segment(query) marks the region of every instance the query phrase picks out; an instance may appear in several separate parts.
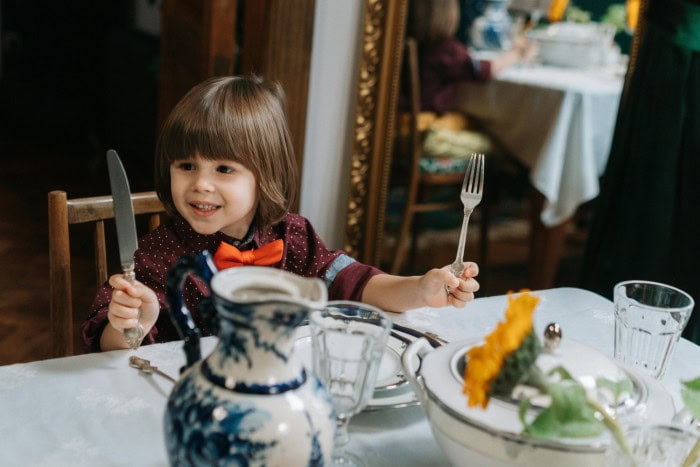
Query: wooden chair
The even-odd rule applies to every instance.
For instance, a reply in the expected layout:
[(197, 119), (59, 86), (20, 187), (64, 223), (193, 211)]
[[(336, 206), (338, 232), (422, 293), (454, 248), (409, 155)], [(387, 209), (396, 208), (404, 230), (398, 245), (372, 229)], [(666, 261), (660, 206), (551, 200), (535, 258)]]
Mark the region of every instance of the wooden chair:
[[(102, 285), (108, 278), (107, 251), (104, 223), (106, 219), (114, 219), (113, 201), (111, 196), (104, 196), (68, 199), (65, 191), (53, 191), (48, 194), (49, 243), (50, 309), (51, 357), (69, 356), (74, 353), (70, 235), (69, 226), (74, 224), (93, 223), (95, 262), (95, 282), (96, 288)], [(150, 214), (148, 227), (151, 231), (160, 224), (161, 215), (166, 211), (154, 191), (132, 194), (132, 198), (135, 216)]]
[[(422, 146), (422, 137), (418, 122), (421, 101), (417, 44), (415, 38), (407, 37), (405, 41), (404, 62), (404, 88), (408, 91), (409, 103), (409, 135), (403, 150), (396, 151), (394, 156), (409, 159), (407, 190), (405, 206), (403, 212), (393, 262), (389, 271), (393, 274), (400, 274), (405, 259), (407, 243), (411, 240), (411, 258), (415, 255), (417, 231), (414, 221), (416, 214), (432, 212), (451, 212), (463, 210), (459, 195), (466, 167), (466, 159), (463, 166), (457, 165), (437, 172), (427, 171), (421, 168), (421, 161), (426, 167)], [(486, 240), (488, 233), (488, 223), (484, 221), (484, 208), (480, 207), (482, 218), (480, 225), (481, 239), (479, 261), (484, 262), (486, 255)], [(440, 201), (429, 198), (431, 194), (441, 187), (454, 187), (454, 196), (446, 201)]]

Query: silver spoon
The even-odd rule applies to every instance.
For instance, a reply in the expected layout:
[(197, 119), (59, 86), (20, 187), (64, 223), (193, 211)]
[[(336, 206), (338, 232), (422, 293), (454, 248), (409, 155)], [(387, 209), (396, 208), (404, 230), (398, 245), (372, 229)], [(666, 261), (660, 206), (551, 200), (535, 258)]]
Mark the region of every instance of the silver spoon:
[(129, 365), (142, 371), (145, 373), (155, 373), (168, 380), (174, 383), (178, 382), (174, 378), (158, 369), (156, 366), (152, 366), (149, 360), (143, 359), (139, 357), (134, 355), (129, 357)]

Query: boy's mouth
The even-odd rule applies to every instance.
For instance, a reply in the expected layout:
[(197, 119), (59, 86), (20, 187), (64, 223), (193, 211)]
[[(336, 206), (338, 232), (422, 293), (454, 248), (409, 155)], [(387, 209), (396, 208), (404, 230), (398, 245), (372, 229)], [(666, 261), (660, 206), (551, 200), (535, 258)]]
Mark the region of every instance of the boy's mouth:
[(218, 205), (206, 204), (191, 203), (190, 205), (194, 208), (199, 210), (208, 211), (214, 210), (218, 208)]
[(188, 203), (197, 215), (203, 216), (207, 216), (212, 214), (221, 207), (218, 205), (206, 203)]

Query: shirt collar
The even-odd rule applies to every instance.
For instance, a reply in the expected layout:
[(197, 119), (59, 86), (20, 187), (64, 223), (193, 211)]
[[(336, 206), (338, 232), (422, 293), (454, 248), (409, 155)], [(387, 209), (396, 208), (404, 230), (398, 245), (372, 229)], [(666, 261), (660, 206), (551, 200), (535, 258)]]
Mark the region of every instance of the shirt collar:
[(189, 224), (180, 214), (176, 213), (172, 220), (175, 233), (180, 239), (194, 251), (199, 251), (208, 250), (213, 253), (222, 241), (226, 242), (243, 250), (247, 250), (253, 248), (257, 248), (262, 244), (266, 244), (260, 242), (261, 238), (268, 238), (267, 234), (261, 236), (253, 223), (246, 234), (243, 239), (237, 239), (221, 232), (217, 232), (209, 235), (200, 234), (193, 230)]
[(265, 245), (281, 237), (273, 226), (266, 226), (266, 227), (255, 229), (253, 240), (254, 244), (258, 247)]

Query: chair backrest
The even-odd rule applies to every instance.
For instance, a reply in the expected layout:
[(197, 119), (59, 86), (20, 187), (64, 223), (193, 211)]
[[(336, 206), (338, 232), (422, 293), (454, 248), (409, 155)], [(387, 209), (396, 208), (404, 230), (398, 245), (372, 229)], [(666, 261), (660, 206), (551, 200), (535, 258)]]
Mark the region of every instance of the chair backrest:
[(409, 127), (408, 152), (411, 158), (411, 174), (409, 184), (409, 190), (416, 192), (420, 183), (431, 185), (446, 185), (461, 184), (463, 179), (463, 171), (455, 172), (438, 173), (422, 172), (420, 168), (420, 160), (424, 156), (423, 143), (423, 137), (419, 117), (421, 113), (421, 98), (420, 71), (417, 41), (412, 37), (405, 37), (403, 72), (401, 85), (404, 86), (404, 92), (408, 92)]
[[(71, 356), (74, 352), (73, 335), (72, 284), (71, 268), (70, 225), (88, 223), (94, 225), (95, 279), (96, 288), (102, 285), (108, 278), (107, 251), (104, 222), (114, 218), (113, 200), (111, 196), (104, 196), (68, 199), (65, 191), (53, 191), (48, 194), (50, 309), (51, 357)], [(166, 210), (153, 190), (152, 192), (132, 193), (132, 199), (135, 215), (149, 215), (149, 231), (160, 225), (161, 216)]]
[[(459, 196), (459, 188), (463, 179), (463, 172), (437, 172), (421, 171), (421, 159), (423, 155), (422, 137), (419, 119), (421, 100), (417, 41), (411, 37), (406, 37), (404, 47), (403, 64), (401, 84), (404, 96), (408, 98), (409, 123), (407, 141), (399, 137), (399, 149), (395, 150), (394, 154), (408, 164), (408, 177), (402, 177), (401, 184), (406, 183), (405, 206), (403, 210), (394, 257), (390, 270), (392, 274), (399, 274), (403, 265), (405, 254), (405, 246), (409, 244), (409, 238), (413, 237), (414, 252), (416, 241), (416, 231), (413, 224), (414, 215), (418, 213), (445, 211), (451, 211), (462, 208)], [(441, 200), (433, 199), (429, 197), (430, 188), (453, 185), (455, 189), (455, 195), (453, 199)]]
[(421, 100), (420, 91), (419, 65), (418, 60), (417, 41), (411, 37), (406, 37), (405, 42), (403, 80), (408, 85), (409, 107), (409, 145), (412, 162), (414, 169), (417, 173), (420, 158), (422, 154), (421, 140), (421, 136), (418, 123), (418, 118), (420, 111)]

